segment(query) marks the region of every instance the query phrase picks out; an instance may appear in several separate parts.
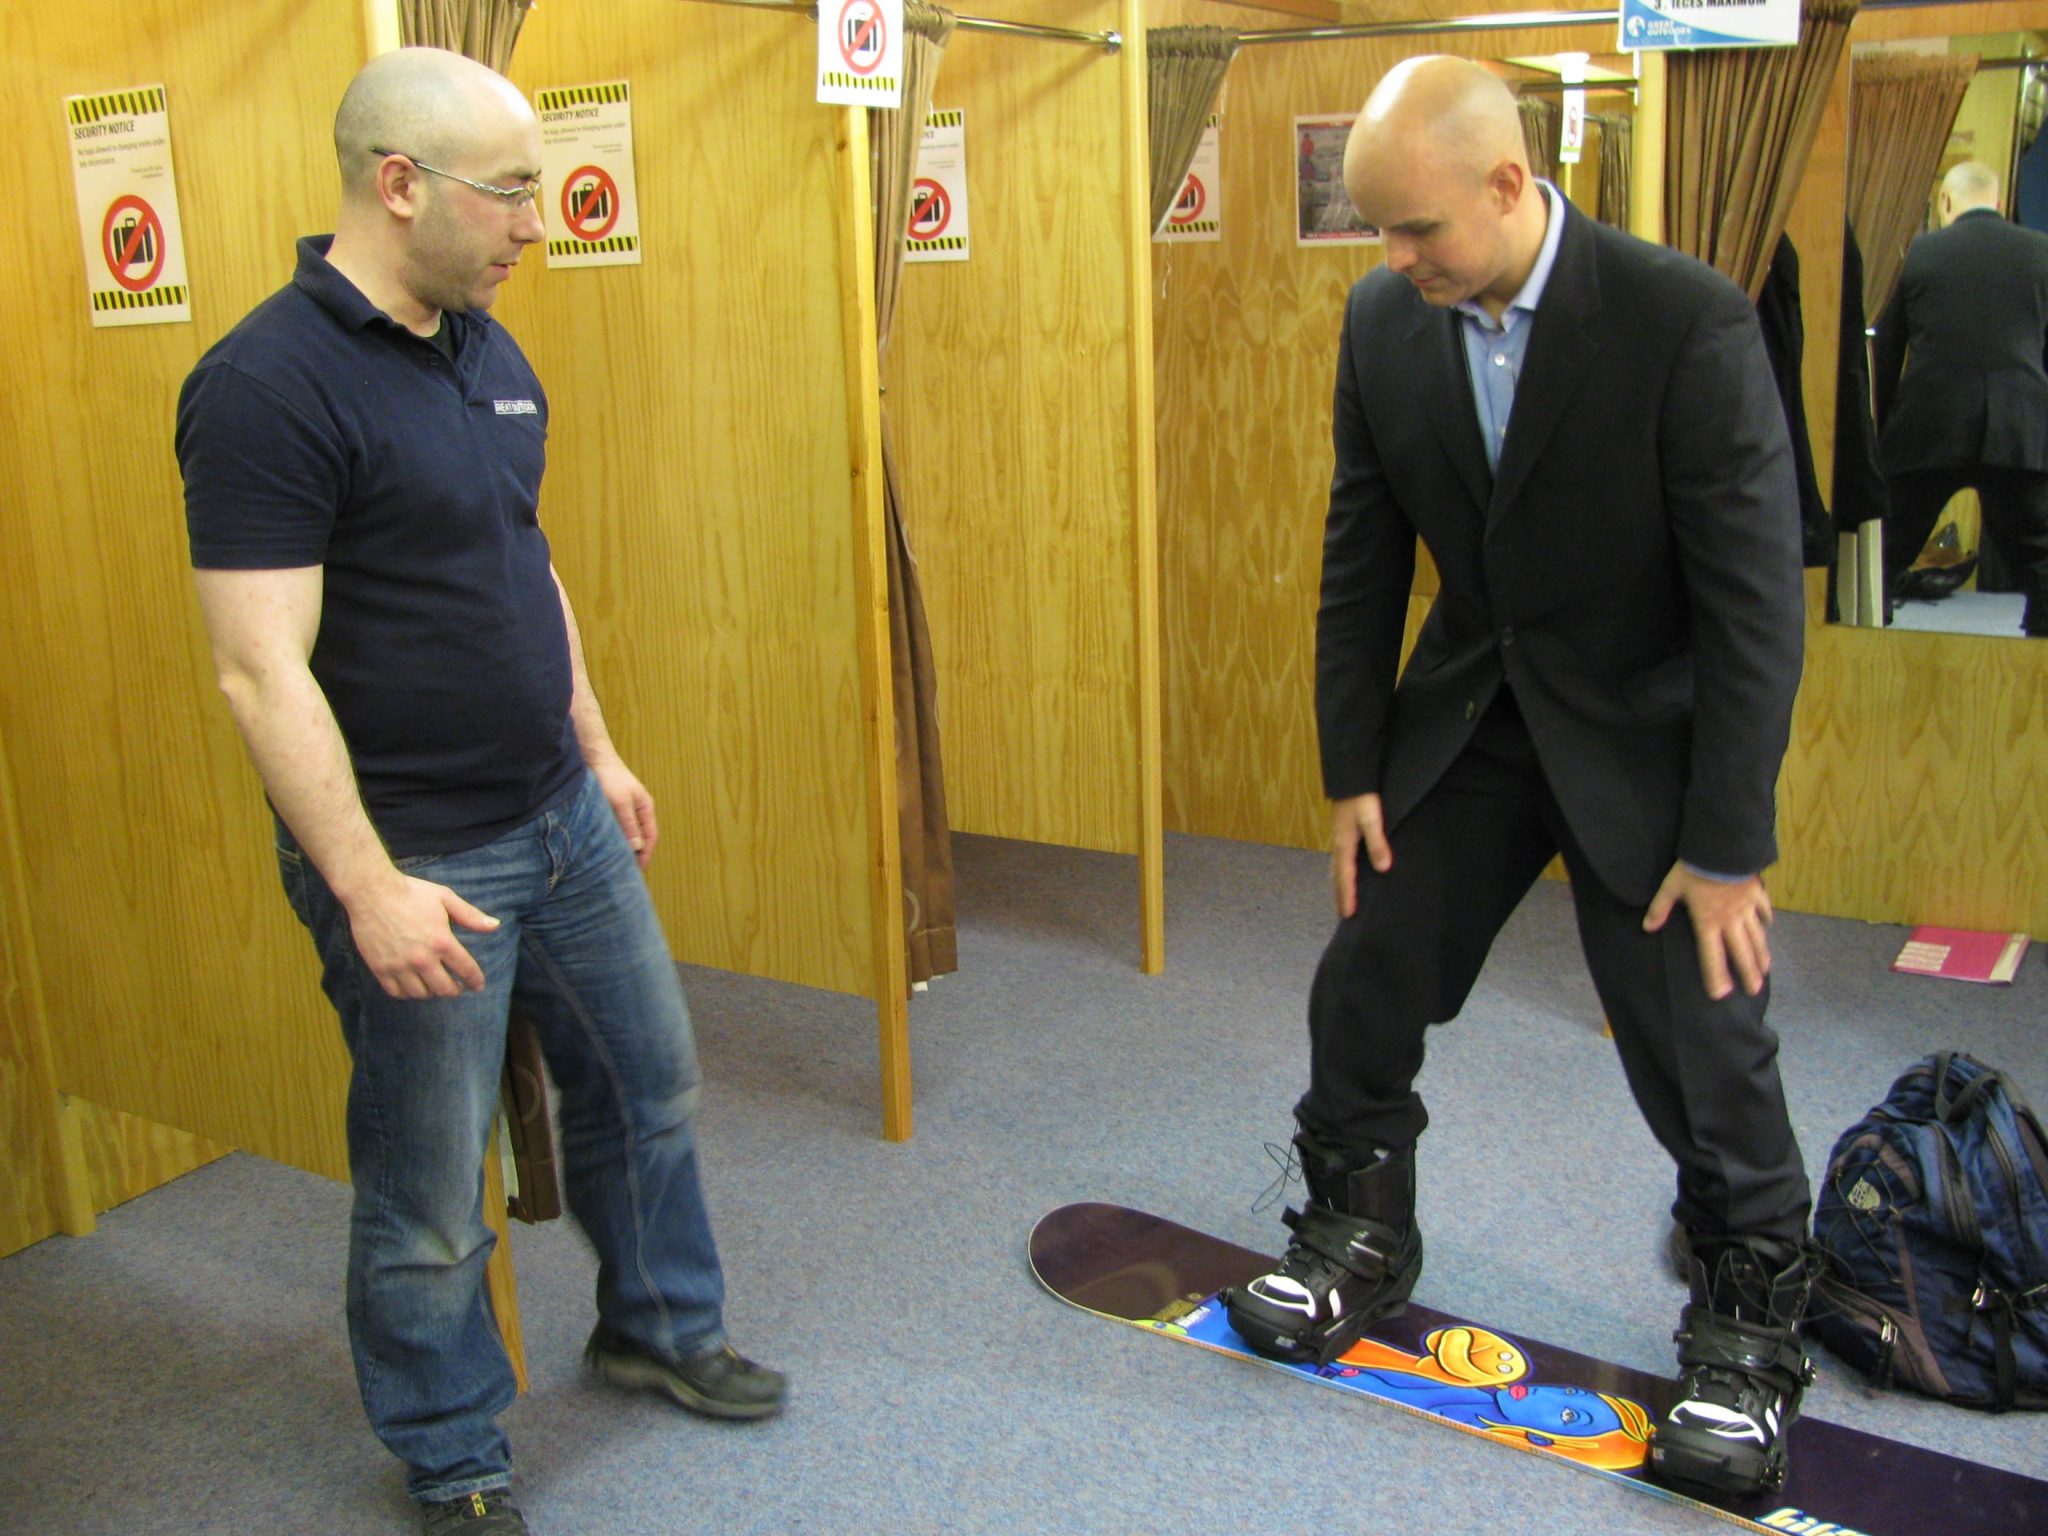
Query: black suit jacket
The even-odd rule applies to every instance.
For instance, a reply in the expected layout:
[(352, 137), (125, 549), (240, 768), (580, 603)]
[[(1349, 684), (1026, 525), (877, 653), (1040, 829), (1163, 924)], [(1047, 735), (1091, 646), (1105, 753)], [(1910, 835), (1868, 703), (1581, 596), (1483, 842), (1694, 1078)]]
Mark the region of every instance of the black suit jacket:
[[(1553, 792), (1600, 878), (1622, 899), (1646, 903), (1676, 857), (1715, 872), (1756, 872), (1775, 860), (1774, 790), (1800, 671), (1804, 623), (1799, 512), (1784, 418), (1747, 296), (1699, 262), (1593, 223), (1568, 208), (1559, 253), (1535, 317), (1496, 480), (1487, 470), (1456, 312), (1427, 305), (1409, 282), (1384, 268), (1359, 281), (1348, 298), (1337, 374), (1333, 479), (1317, 633), (1317, 706), (1325, 789), (1335, 799), (1376, 790), (1394, 827), (1457, 757), (1504, 677), (1513, 690)], [(1442, 587), (1397, 688), (1394, 681), (1419, 535), (1436, 559)]]
[(1917, 236), (1908, 252), (1895, 293), (1878, 325), (1873, 364), (1883, 462), (1888, 475), (1941, 466), (1973, 465), (2048, 470), (2048, 371), (2044, 371), (2044, 348), (2048, 348), (2048, 236), (2010, 224), (1991, 209), (1964, 213), (1944, 229)]

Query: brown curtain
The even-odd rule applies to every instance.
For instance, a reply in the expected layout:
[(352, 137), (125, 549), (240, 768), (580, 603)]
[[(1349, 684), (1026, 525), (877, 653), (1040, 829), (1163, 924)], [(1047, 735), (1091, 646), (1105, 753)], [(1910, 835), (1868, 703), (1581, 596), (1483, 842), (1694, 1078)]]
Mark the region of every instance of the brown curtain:
[(1857, 8), (1856, 0), (1805, 0), (1799, 42), (1795, 47), (1718, 49), (1673, 53), (1668, 63), (1669, 99), (1664, 213), (1667, 244), (1710, 263), (1755, 298), (1761, 289), (1801, 180)]
[(1975, 55), (1888, 55), (1858, 58), (1852, 63), (1847, 211), (1864, 259), (1864, 315), (1873, 318), (1881, 314), (1893, 291), (1910, 241), (1925, 225), (1930, 193), (1958, 110), (1978, 64)]
[(1522, 97), (1517, 100), (1530, 167), (1536, 177), (1552, 181), (1556, 179), (1561, 132), (1561, 106), (1558, 102), (1537, 97)]
[(1622, 230), (1629, 229), (1631, 210), (1630, 196), (1632, 171), (1633, 117), (1623, 114), (1589, 115), (1588, 121), (1598, 133), (1598, 174), (1597, 215), (1599, 220)]
[(432, 46), (459, 52), (501, 73), (507, 72), (522, 23), (535, 0), (399, 0), (400, 41), (407, 46)]
[(1188, 25), (1147, 29), (1151, 228), (1157, 230), (1187, 173), (1239, 43), (1235, 30), (1209, 26)]
[[(916, 565), (905, 532), (901, 483), (895, 461), (885, 400), (882, 414), (885, 509), (889, 533), (888, 580), (896, 744), (899, 833), (909, 980), (916, 983), (957, 969), (954, 878), (936, 703), (936, 673)], [(870, 109), (876, 248), (877, 352), (885, 358), (899, 295), (915, 165), (941, 56), (954, 27), (954, 14), (925, 0), (905, 0), (902, 103), (899, 109)]]

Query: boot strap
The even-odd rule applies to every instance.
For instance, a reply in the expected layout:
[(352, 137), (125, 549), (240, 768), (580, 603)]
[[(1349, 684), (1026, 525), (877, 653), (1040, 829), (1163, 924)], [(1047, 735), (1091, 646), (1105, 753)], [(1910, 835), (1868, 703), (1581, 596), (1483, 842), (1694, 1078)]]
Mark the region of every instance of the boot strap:
[(1794, 1393), (1812, 1380), (1814, 1373), (1793, 1328), (1749, 1324), (1693, 1303), (1683, 1310), (1680, 1329), (1674, 1334), (1681, 1368), (1697, 1366), (1733, 1370), (1765, 1381), (1786, 1393)]
[(1282, 1220), (1296, 1234), (1296, 1243), (1340, 1266), (1367, 1283), (1376, 1284), (1398, 1271), (1397, 1257), (1402, 1239), (1387, 1225), (1365, 1218), (1347, 1216), (1313, 1203), (1305, 1211), (1286, 1210)]

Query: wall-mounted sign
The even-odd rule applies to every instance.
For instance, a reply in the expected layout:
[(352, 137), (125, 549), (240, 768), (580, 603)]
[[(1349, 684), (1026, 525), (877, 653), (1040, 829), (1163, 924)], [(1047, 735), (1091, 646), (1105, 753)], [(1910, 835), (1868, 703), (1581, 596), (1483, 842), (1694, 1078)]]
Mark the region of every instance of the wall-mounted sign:
[(1343, 184), (1342, 171), (1345, 148), (1356, 114), (1294, 118), (1293, 125), (1297, 196), (1297, 241), (1298, 245), (1363, 244), (1378, 241), (1379, 233), (1358, 215)]
[(818, 63), (816, 97), (819, 102), (886, 108), (900, 107), (903, 39), (902, 0), (820, 0), (818, 7)]
[(1801, 10), (1800, 0), (1622, 0), (1619, 23), (1620, 49), (1630, 51), (1797, 45)]
[(1152, 239), (1158, 243), (1220, 242), (1222, 215), (1220, 168), (1219, 118), (1212, 115), (1200, 138), (1188, 172)]
[(630, 85), (625, 80), (598, 84), (552, 88), (536, 92), (534, 99), (542, 130), (542, 212), (547, 226), (546, 261), (550, 268), (640, 264), (642, 257), (634, 173)]
[(969, 203), (964, 151), (964, 109), (933, 109), (928, 113), (917, 156), (907, 218), (906, 262), (955, 262), (969, 260)]
[(91, 322), (95, 328), (190, 321), (190, 306), (164, 87), (154, 86), (65, 98), (66, 125), (73, 145), (74, 178)]

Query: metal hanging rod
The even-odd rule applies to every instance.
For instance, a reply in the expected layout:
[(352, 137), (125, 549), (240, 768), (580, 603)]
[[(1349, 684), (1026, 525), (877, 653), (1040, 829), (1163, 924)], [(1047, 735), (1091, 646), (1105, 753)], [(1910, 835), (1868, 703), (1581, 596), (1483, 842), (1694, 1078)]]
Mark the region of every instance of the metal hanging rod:
[[(1097, 32), (959, 15), (955, 19), (956, 30), (1083, 44), (1100, 48), (1108, 55), (1120, 52), (1123, 42), (1122, 34), (1114, 29)], [(807, 0), (693, 0), (693, 2), (730, 5), (757, 10), (803, 14), (816, 21), (819, 7)]]
[(1326, 41), (1439, 33), (1481, 32), (1561, 26), (1619, 25), (1618, 10), (1589, 11), (1559, 10), (1488, 15), (1456, 18), (1245, 31), (1237, 34), (1240, 45)]

